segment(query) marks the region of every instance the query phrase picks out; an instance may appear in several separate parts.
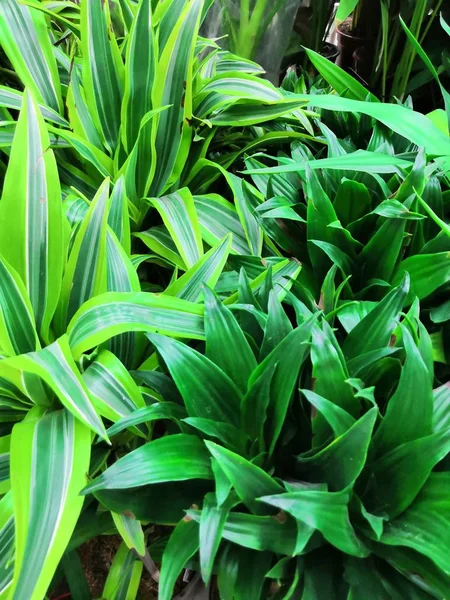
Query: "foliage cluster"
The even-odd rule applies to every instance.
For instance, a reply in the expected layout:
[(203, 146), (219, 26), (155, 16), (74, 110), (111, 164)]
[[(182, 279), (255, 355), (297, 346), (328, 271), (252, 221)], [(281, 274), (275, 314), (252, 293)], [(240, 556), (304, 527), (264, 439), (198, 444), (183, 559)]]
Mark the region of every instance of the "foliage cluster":
[(310, 57), (323, 78), (321, 85), (289, 73), (280, 89), (263, 80), (260, 66), (223, 50), (197, 34), (210, 3), (197, 0), (119, 2), (111, 7), (100, 0), (50, 2), (3, 0), (0, 4), (3, 83), (0, 87), (2, 192), (0, 214), (0, 599), (41, 600), (65, 577), (74, 600), (90, 598), (77, 549), (91, 538), (116, 533), (123, 538), (101, 596), (109, 600), (136, 599), (143, 568), (159, 578), (159, 599), (173, 599), (182, 569), (196, 571), (184, 598), (216, 593), (223, 600), (428, 599), (449, 597), (450, 583), (450, 367), (450, 142), (447, 113), (417, 114), (409, 103), (383, 104), (349, 75), (311, 50)]

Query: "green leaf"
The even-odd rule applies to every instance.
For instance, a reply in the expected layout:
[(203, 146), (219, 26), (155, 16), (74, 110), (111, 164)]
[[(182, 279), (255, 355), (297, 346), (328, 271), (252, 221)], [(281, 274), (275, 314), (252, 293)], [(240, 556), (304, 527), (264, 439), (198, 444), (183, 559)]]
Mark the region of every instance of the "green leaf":
[(249, 174), (268, 174), (281, 173), (302, 172), (308, 169), (315, 170), (323, 169), (359, 171), (367, 173), (396, 173), (399, 168), (409, 168), (411, 163), (405, 160), (393, 156), (361, 150), (352, 153), (320, 159), (300, 162), (288, 159), (283, 159), (284, 164), (274, 167), (267, 167), (260, 169), (250, 169), (243, 172)]
[[(448, 123), (450, 123), (450, 94), (442, 84), (439, 77), (438, 73), (429, 57), (424, 50), (419, 42), (411, 31), (407, 26), (404, 20), (399, 15), (399, 19), (402, 27), (415, 51), (422, 60), (427, 68), (439, 85), (444, 101)], [(442, 21), (442, 12), (441, 14), (441, 23)]]
[(138, 409), (132, 412), (128, 415), (120, 419), (106, 431), (109, 437), (117, 434), (124, 430), (143, 423), (151, 422), (155, 420), (162, 420), (167, 419), (177, 421), (186, 418), (186, 412), (184, 408), (178, 404), (166, 401), (152, 404), (143, 408)]
[(44, 596), (72, 534), (83, 504), (83, 498), (78, 494), (85, 483), (89, 465), (91, 436), (89, 430), (66, 410), (46, 414), (40, 418), (29, 419), (13, 428), (11, 454), (11, 468), (14, 475), (12, 483), (16, 534), (15, 566), (11, 597), (38, 600)]
[(244, 504), (255, 514), (267, 514), (267, 508), (255, 500), (260, 496), (268, 493), (277, 494), (282, 493), (284, 490), (274, 479), (257, 466), (251, 463), (244, 458), (212, 442), (206, 441), (205, 444), (228, 478), (231, 482), (234, 489)]
[(363, 469), (365, 464), (372, 433), (378, 413), (378, 408), (373, 408), (368, 412), (339, 437), (313, 455), (304, 456), (300, 455), (297, 459), (300, 469), (308, 474), (308, 481), (328, 484), (331, 491), (338, 491), (346, 489), (353, 485)]
[(338, 10), (336, 14), (336, 19), (339, 21), (344, 21), (353, 11), (358, 5), (360, 0), (339, 0)]
[(152, 26), (151, 0), (141, 0), (137, 8), (127, 40), (127, 47), (125, 61), (126, 67), (124, 96), (121, 110), (122, 130), (122, 137), (125, 149), (130, 152), (139, 135), (139, 130), (142, 118), (152, 109), (151, 93), (155, 74), (155, 43)]
[(402, 444), (432, 434), (432, 417), (434, 400), (432, 386), (427, 368), (421, 356), (419, 349), (414, 342), (412, 336), (406, 327), (402, 327), (403, 341), (406, 354), (406, 358), (396, 391), (390, 398), (387, 405), (386, 413), (375, 435), (374, 442), (379, 452), (385, 453)]
[(347, 359), (351, 359), (363, 354), (388, 346), (391, 335), (397, 325), (396, 321), (405, 303), (409, 290), (409, 276), (405, 273), (395, 287), (351, 330), (343, 345), (343, 351)]
[(51, 41), (48, 33), (45, 15), (39, 11), (31, 9), (27, 6), (14, 0), (5, 0), (1, 3), (0, 14), (0, 40), (2, 47), (24, 86), (32, 90), (35, 96), (53, 110), (60, 112), (62, 107), (61, 96), (61, 89), (56, 62)]
[(209, 288), (205, 287), (205, 322), (206, 356), (231, 378), (242, 393), (246, 392), (249, 378), (257, 363), (252, 350), (234, 315), (218, 298)]
[(211, 578), (215, 560), (223, 534), (224, 527), (227, 519), (232, 502), (228, 502), (219, 507), (214, 493), (208, 493), (205, 497), (201, 513), (199, 532), (200, 552), (200, 562), (203, 581), (208, 585)]
[(232, 237), (229, 233), (225, 238), (207, 252), (194, 266), (189, 269), (180, 277), (166, 288), (164, 294), (171, 295), (193, 302), (198, 302), (203, 295), (203, 285), (207, 285), (214, 288), (225, 266), (231, 247)]
[[(365, 501), (370, 511), (379, 514), (388, 514), (391, 519), (396, 517), (409, 507), (416, 497), (430, 474), (434, 466), (450, 452), (450, 442), (447, 432), (443, 431), (405, 443), (395, 448), (371, 465), (371, 469), (375, 477), (376, 485), (373, 495), (369, 497)], [(401, 482), (401, 485), (392, 486), (392, 481)]]
[[(209, 359), (185, 344), (176, 340), (156, 334), (148, 334), (148, 338), (154, 344), (167, 366), (183, 398), (189, 416), (210, 419), (239, 426), (240, 416), (241, 393), (232, 380)], [(199, 381), (207, 381), (209, 386), (198, 386)]]
[(355, 556), (362, 557), (369, 554), (355, 533), (349, 519), (348, 503), (350, 498), (350, 493), (347, 489), (339, 492), (332, 492), (313, 490), (301, 490), (301, 491), (285, 493), (277, 495), (264, 496), (259, 500), (287, 512), (306, 525), (321, 532), (325, 539), (331, 544), (343, 552)]
[(176, 582), (182, 569), (190, 558), (195, 554), (199, 547), (198, 525), (195, 521), (185, 518), (178, 523), (170, 537), (164, 552), (161, 567), (159, 586), (159, 600), (172, 600), (174, 588)]
[(9, 163), (5, 178), (0, 206), (0, 252), (23, 281), (27, 289), (36, 321), (38, 331), (45, 341), (49, 341), (49, 329), (59, 296), (66, 250), (67, 225), (63, 218), (60, 187), (56, 163), (53, 153), (49, 148), (49, 138), (43, 119), (30, 93), (26, 93), (24, 99), (15, 134)]
[(106, 600), (134, 600), (137, 596), (139, 586), (143, 567), (143, 563), (137, 558), (135, 553), (127, 547), (125, 543), (121, 543), (109, 570), (107, 579), (103, 590), (102, 597)]
[(80, 84), (80, 77), (76, 68), (71, 70), (70, 83), (68, 89), (66, 102), (70, 121), (70, 125), (74, 133), (84, 138), (99, 150), (103, 150), (103, 145), (100, 136), (99, 131), (96, 126), (96, 121), (90, 113), (90, 109), (86, 101), (84, 91)]
[(424, 147), (427, 153), (436, 156), (445, 156), (450, 154), (450, 139), (436, 127), (432, 123), (426, 116), (397, 104), (392, 104), (376, 102), (364, 102), (329, 94), (318, 94), (316, 95), (297, 95), (293, 97), (307, 101), (311, 106), (334, 111), (361, 113), (369, 116), (381, 122), (392, 130), (420, 147)]
[(17, 273), (0, 256), (0, 346), (7, 355), (15, 355), (36, 350), (40, 347), (31, 304), (26, 288)]
[(69, 552), (66, 550), (61, 560), (61, 564), (68, 587), (72, 596), (72, 600), (82, 600), (90, 596), (90, 589), (87, 581), (82, 563), (77, 550)]
[[(17, 110), (20, 110), (23, 102), (23, 94), (21, 91), (8, 87), (0, 85), (0, 106)], [(69, 123), (60, 115), (55, 111), (44, 104), (40, 103), (38, 106), (43, 118), (48, 121), (65, 127), (69, 127)]]
[(203, 240), (212, 247), (227, 234), (232, 233), (231, 251), (236, 254), (247, 255), (251, 254), (245, 234), (234, 205), (220, 196), (213, 194), (202, 196), (194, 196), (194, 201), (197, 211), (200, 228)]
[[(297, 547), (297, 525), (293, 519), (285, 515), (281, 516), (259, 516), (235, 512), (228, 514), (223, 531), (223, 538), (244, 547), (260, 551), (268, 550), (280, 554), (293, 555), (298, 551), (302, 551)], [(312, 533), (311, 529), (298, 523), (298, 527), (304, 529), (306, 534), (305, 538), (309, 539)]]
[(270, 444), (270, 454), (274, 451), (275, 446), (281, 431), (298, 378), (301, 367), (309, 351), (309, 344), (312, 328), (317, 316), (312, 316), (309, 320), (289, 333), (283, 340), (264, 360), (254, 371), (249, 382), (249, 390), (255, 384), (256, 380), (269, 371), (273, 372), (273, 368), (277, 365), (270, 387), (270, 401), (267, 412), (268, 416), (267, 420)]
[(181, 269), (185, 270), (186, 266), (183, 260), (179, 254), (170, 234), (165, 226), (155, 226), (143, 232), (132, 234), (136, 237), (142, 240), (146, 246), (169, 262)]
[(83, 85), (91, 115), (98, 129), (102, 134), (104, 142), (111, 153), (115, 151), (118, 141), (122, 95), (120, 79), (113, 57), (113, 48), (108, 37), (108, 31), (109, 25), (104, 5), (101, 0), (94, 0), (81, 3), (81, 38), (83, 73)]
[(212, 474), (208, 452), (201, 440), (195, 436), (184, 434), (176, 434), (154, 440), (129, 453), (117, 461), (83, 490), (84, 495), (100, 490), (133, 488), (156, 483), (194, 479), (212, 479)]
[(268, 309), (268, 317), (264, 333), (264, 337), (260, 353), (260, 360), (263, 360), (293, 329), (291, 324), (283, 308), (276, 291), (272, 290), (269, 294)]
[(131, 514), (120, 514), (112, 512), (112, 516), (115, 524), (127, 548), (136, 550), (137, 554), (140, 556), (144, 556), (146, 552), (146, 547), (144, 533), (140, 522)]
[(334, 208), (337, 216), (344, 227), (364, 216), (370, 210), (371, 204), (371, 197), (367, 187), (363, 184), (353, 180), (343, 179), (340, 184), (333, 202)]
[(152, 198), (151, 203), (159, 212), (171, 236), (173, 241), (185, 264), (188, 268), (194, 266), (199, 259), (203, 256), (203, 249), (200, 228), (193, 198), (189, 190), (186, 188), (160, 198)]
[[(306, 390), (301, 390), (305, 397), (322, 416), (325, 421), (329, 424), (334, 434), (335, 438), (338, 438), (348, 431), (355, 424), (355, 419), (345, 410), (316, 393), (305, 389)], [(313, 421), (313, 429), (314, 427), (314, 419), (317, 419), (317, 414), (312, 417)]]
[(261, 450), (265, 449), (264, 427), (267, 417), (267, 410), (270, 402), (271, 386), (272, 382), (278, 363), (278, 362), (266, 368), (260, 375), (252, 377), (249, 383), (249, 388), (241, 403), (242, 427), (248, 434), (251, 439), (258, 440)]
[(145, 402), (135, 382), (125, 367), (117, 357), (107, 350), (103, 350), (83, 373), (83, 379), (99, 414), (114, 422), (125, 416), (130, 415), (139, 408), (145, 408)]
[[(386, 281), (390, 281), (401, 256), (405, 230), (407, 224), (407, 220), (402, 218), (390, 218), (382, 224), (362, 250), (359, 259), (362, 271), (367, 278), (380, 279)], [(413, 202), (414, 197), (412, 195), (403, 205), (407, 211)], [(390, 240), (390, 244), (386, 244), (386, 239)]]
[(427, 556), (445, 572), (448, 571), (447, 560), (450, 540), (441, 534), (448, 528), (450, 521), (450, 503), (447, 492), (450, 484), (450, 472), (441, 473), (432, 473), (417, 497), (408, 509), (396, 519), (386, 523), (381, 542), (385, 544), (412, 548), (421, 554)]
[(434, 390), (433, 424), (433, 432), (436, 432), (446, 430), (450, 423), (450, 384), (448, 381), (447, 383)]
[(107, 291), (107, 224), (110, 201), (109, 196), (109, 179), (105, 179), (91, 204), (88, 212), (77, 230), (71, 249), (64, 275), (60, 299), (56, 319), (59, 331), (63, 333), (66, 325), (85, 301), (94, 296)]
[(0, 590), (1, 595), (10, 585), (13, 579), (14, 563), (14, 549), (15, 537), (13, 500), (12, 493), (9, 492), (4, 495), (0, 501)]
[(156, 70), (153, 97), (154, 108), (171, 105), (171, 108), (161, 113), (156, 126), (155, 149), (156, 160), (155, 173), (150, 190), (150, 196), (159, 196), (166, 188), (174, 171), (178, 153), (183, 150), (183, 142), (190, 140), (191, 134), (190, 127), (186, 120), (192, 118), (192, 67), (195, 43), (198, 31), (203, 0), (193, 0), (186, 4), (184, 9), (175, 25), (171, 29), (170, 34), (163, 50)]
[(107, 439), (104, 427), (92, 404), (90, 396), (71, 354), (67, 336), (65, 335), (44, 349), (4, 360), (4, 368), (9, 367), (38, 376), (45, 382), (56, 395), (64, 406), (78, 419), (103, 438)]
[[(311, 352), (311, 359), (313, 367), (313, 376), (315, 380), (314, 391), (344, 410), (355, 418), (359, 416), (360, 406), (355, 399), (347, 382), (348, 372), (344, 357), (332, 329), (327, 323), (323, 322), (321, 327), (315, 327), (313, 330)], [(320, 433), (320, 418), (313, 426), (313, 430), (320, 440), (317, 445), (324, 441), (323, 434)]]
[(233, 104), (209, 118), (208, 121), (214, 126), (235, 126), (239, 127), (259, 124), (276, 119), (282, 116), (293, 112), (305, 106), (305, 100), (300, 98), (296, 101), (295, 97), (288, 97), (277, 101), (258, 103)]
[(392, 282), (395, 286), (401, 279), (405, 273), (409, 274), (411, 281), (411, 296), (417, 296), (420, 300), (427, 297), (440, 287), (450, 281), (450, 254), (447, 252), (441, 252), (434, 254), (423, 254), (411, 256), (400, 263)]
[(77, 359), (87, 350), (99, 345), (114, 336), (129, 331), (157, 331), (169, 335), (191, 339), (204, 339), (203, 307), (197, 304), (169, 296), (141, 292), (137, 293), (106, 293), (93, 298), (83, 304), (74, 316), (68, 326), (67, 330), (73, 355)]

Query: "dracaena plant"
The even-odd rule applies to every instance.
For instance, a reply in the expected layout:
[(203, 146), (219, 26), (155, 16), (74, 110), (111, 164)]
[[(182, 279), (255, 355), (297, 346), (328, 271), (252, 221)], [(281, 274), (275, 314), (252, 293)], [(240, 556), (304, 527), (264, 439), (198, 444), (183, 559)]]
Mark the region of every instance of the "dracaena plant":
[[(0, 11), (2, 40), (6, 55), (16, 74), (11, 84), (17, 85), (16, 78), (32, 91), (42, 106), (43, 115), (50, 121), (51, 144), (57, 149), (59, 172), (66, 191), (72, 186), (91, 200), (100, 182), (107, 176), (114, 180), (124, 176), (128, 196), (136, 208), (134, 218), (140, 226), (148, 205), (141, 206), (141, 198), (157, 196), (184, 186), (196, 161), (204, 156), (222, 127), (244, 127), (269, 121), (304, 105), (304, 101), (287, 99), (272, 85), (258, 77), (263, 70), (256, 64), (220, 50), (216, 43), (198, 37), (199, 25), (208, 7), (202, 0), (180, 0), (158, 3), (153, 9), (150, 0), (143, 0), (137, 4), (125, 1), (117, 15), (121, 24), (112, 23), (108, 4), (97, 0), (70, 5), (70, 14), (56, 7), (34, 2), (27, 5), (7, 0)], [(20, 107), (20, 93), (4, 86), (0, 94), (0, 103), (7, 108)], [(234, 136), (234, 142), (243, 147), (256, 136)]]
[[(204, 339), (203, 305), (195, 304), (202, 296), (201, 283), (215, 286), (230, 254), (232, 235), (228, 232), (205, 252), (197, 220), (181, 221), (182, 211), (172, 231), (184, 272), (179, 278), (176, 271), (164, 294), (143, 293), (136, 269), (143, 257), (131, 254), (129, 206), (124, 179), (120, 177), (112, 187), (107, 177), (90, 202), (74, 194), (63, 202), (55, 157), (40, 107), (27, 90), (14, 133), (0, 204), (1, 249), (0, 340), (0, 398), (2, 466), (1, 475), (2, 497), (2, 592), (12, 598), (42, 598), (67, 547), (71, 540), (83, 503), (79, 495), (89, 472), (96, 474), (112, 451), (91, 451), (93, 433), (109, 443), (103, 419), (112, 423), (145, 407), (147, 402), (159, 396), (141, 392), (128, 371), (142, 364), (151, 366), (154, 361), (142, 332), (155, 331), (191, 339)], [(128, 529), (138, 526), (125, 514), (112, 514), (109, 527), (122, 533), (125, 545), (116, 558), (118, 563), (104, 589), (114, 588), (118, 571), (130, 562)], [(301, 270), (298, 264), (277, 256), (267, 259), (271, 266), (270, 281), (288, 287)], [(192, 215), (193, 198), (186, 189), (173, 198), (160, 197), (157, 205), (169, 207), (178, 200), (180, 210)], [(254, 268), (249, 290), (262, 287), (269, 272), (260, 264)], [(135, 447), (143, 433), (137, 428), (130, 447)], [(237, 280), (228, 280), (227, 293), (237, 290)], [(72, 568), (73, 560), (68, 560), (66, 568)], [(35, 567), (25, 568), (30, 560)]]
[(446, 457), (450, 450), (446, 426), (449, 402), (448, 386), (433, 390), (434, 376), (429, 335), (418, 318), (417, 306), (405, 317), (401, 309), (411, 301), (409, 276), (389, 291), (370, 314), (354, 311), (352, 327), (332, 329), (322, 315), (310, 311), (293, 293), (269, 284), (253, 294), (242, 271), (237, 301), (223, 304), (213, 292), (205, 288), (205, 344), (187, 344), (159, 334), (147, 334), (157, 353), (161, 372), (142, 370), (134, 374), (167, 401), (154, 403), (116, 422), (107, 432), (119, 448), (128, 443), (124, 432), (159, 419), (170, 419), (172, 434), (145, 442), (115, 462), (86, 487), (83, 494), (93, 494), (104, 509), (130, 512), (141, 521), (177, 524), (169, 538), (153, 544), (157, 555), (163, 553), (158, 596), (163, 600), (171, 600), (179, 572), (185, 567), (199, 571), (206, 585), (217, 585), (220, 598), (366, 598), (369, 589), (380, 598), (444, 598), (450, 582), (446, 559), (449, 518), (448, 492), (450, 481)]

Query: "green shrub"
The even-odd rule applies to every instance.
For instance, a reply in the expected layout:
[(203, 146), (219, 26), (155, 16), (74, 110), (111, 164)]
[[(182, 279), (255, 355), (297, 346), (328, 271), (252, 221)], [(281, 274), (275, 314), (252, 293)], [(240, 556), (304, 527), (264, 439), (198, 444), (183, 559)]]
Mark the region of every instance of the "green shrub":
[[(96, 536), (119, 533), (122, 539), (103, 591), (104, 598), (135, 598), (143, 569), (161, 561), (160, 598), (170, 600), (178, 577), (185, 566), (198, 571), (206, 584), (217, 585), (221, 598), (366, 598), (369, 588), (378, 598), (443, 598), (449, 589), (446, 555), (448, 534), (449, 278), (449, 138), (441, 123), (399, 105), (383, 105), (344, 73), (331, 66), (332, 94), (290, 79), (280, 91), (260, 78), (259, 66), (223, 51), (197, 34), (205, 9), (201, 0), (112, 4), (96, 1), (58, 6), (5, 0), (0, 6), (0, 34), (5, 85), (0, 88), (2, 175), (0, 210), (0, 596), (14, 600), (40, 600), (65, 576), (74, 598), (90, 596), (76, 548)], [(155, 537), (152, 524), (167, 527)]]

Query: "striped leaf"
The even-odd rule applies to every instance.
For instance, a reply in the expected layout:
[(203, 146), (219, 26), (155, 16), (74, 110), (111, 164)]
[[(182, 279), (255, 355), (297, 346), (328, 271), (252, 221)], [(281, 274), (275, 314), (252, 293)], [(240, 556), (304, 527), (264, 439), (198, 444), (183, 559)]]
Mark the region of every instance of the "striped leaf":
[(122, 106), (122, 137), (125, 150), (130, 152), (138, 137), (142, 118), (153, 108), (151, 98), (153, 82), (155, 74), (155, 44), (152, 26), (151, 0), (141, 0), (127, 40), (125, 88)]
[(55, 321), (59, 332), (63, 332), (67, 323), (82, 304), (90, 298), (107, 290), (107, 226), (109, 202), (109, 179), (106, 179), (99, 189), (92, 203), (86, 216), (77, 230), (64, 274), (60, 301)]
[(170, 234), (165, 226), (155, 226), (146, 231), (134, 234), (134, 236), (141, 240), (148, 248), (162, 257), (170, 263), (182, 269), (186, 268), (183, 260), (179, 254)]
[(81, 159), (83, 159), (95, 168), (101, 178), (112, 176), (113, 172), (113, 161), (101, 150), (82, 137), (71, 132), (51, 127), (49, 127), (50, 132), (54, 134), (56, 138), (64, 140), (74, 149)]
[(42, 350), (3, 360), (3, 369), (13, 370), (17, 369), (19, 373), (32, 374), (42, 379), (58, 398), (62, 404), (82, 422), (99, 435), (107, 439), (102, 421), (97, 414), (93, 406), (86, 386), (71, 355), (67, 336), (65, 335)]
[(42, 12), (30, 8), (24, 4), (13, 0), (3, 0), (0, 4), (0, 43), (12, 65), (14, 70), (18, 75), (24, 86), (32, 90), (36, 98), (52, 109), (59, 113), (62, 108), (61, 89), (57, 67), (52, 46), (47, 30), (46, 18)]
[(307, 102), (300, 100), (293, 100), (284, 98), (270, 103), (258, 104), (234, 104), (226, 108), (208, 119), (213, 125), (224, 126), (246, 126), (258, 124), (273, 120), (284, 115), (291, 113), (305, 106)]
[[(137, 292), (141, 289), (135, 266), (131, 261), (129, 257), (131, 247), (130, 228), (130, 222), (124, 177), (120, 177), (116, 183), (112, 192), (108, 220), (109, 229), (107, 233), (107, 291), (116, 292)], [(128, 366), (132, 365), (135, 347), (136, 337), (133, 332), (127, 332), (110, 340), (108, 348)]]
[(6, 494), (10, 488), (10, 449), (11, 437), (12, 436), (8, 435), (0, 438), (0, 495)]
[(100, 0), (92, 0), (81, 3), (81, 32), (83, 71), (83, 84), (89, 109), (95, 124), (102, 133), (107, 148), (113, 153), (117, 145), (119, 132), (122, 95), (120, 79), (113, 55), (113, 48), (108, 36), (109, 24), (104, 3)]
[(77, 359), (87, 350), (95, 347), (114, 336), (129, 331), (158, 331), (167, 335), (171, 335), (183, 338), (204, 339), (203, 312), (203, 307), (194, 303), (161, 294), (141, 293), (106, 293), (91, 299), (82, 306), (70, 322), (67, 330), (73, 355)]
[(271, 102), (279, 100), (283, 98), (282, 94), (269, 82), (258, 77), (241, 73), (237, 77), (236, 73), (229, 74), (227, 73), (215, 77), (204, 86), (199, 92), (196, 98), (202, 98), (203, 94), (216, 93), (227, 96), (235, 96), (241, 99), (247, 98), (254, 101)]
[(128, 549), (134, 549), (140, 556), (144, 556), (146, 552), (146, 548), (144, 534), (141, 524), (132, 514), (120, 514), (111, 512), (115, 525)]
[(73, 68), (71, 72), (70, 82), (66, 100), (70, 121), (70, 125), (74, 132), (78, 136), (83, 137), (98, 149), (102, 150), (103, 146), (85, 98), (84, 90), (81, 86), (77, 69)]
[(202, 286), (206, 284), (213, 289), (222, 273), (230, 251), (232, 240), (231, 234), (228, 234), (225, 238), (209, 251), (192, 267), (178, 279), (166, 288), (165, 294), (175, 296), (193, 302), (197, 302), (203, 294)]
[(112, 191), (110, 208), (108, 218), (108, 224), (109, 226), (117, 237), (120, 244), (129, 256), (131, 250), (130, 227), (130, 220), (128, 206), (128, 200), (126, 194), (124, 177), (120, 177), (116, 182)]
[[(136, 269), (120, 244), (116, 236), (111, 231), (107, 231), (107, 290), (111, 292), (140, 292), (141, 288)], [(136, 337), (135, 333), (130, 331), (122, 334), (111, 339), (108, 343), (109, 348), (125, 365), (130, 366), (133, 364), (133, 359), (135, 351)]]
[(145, 402), (136, 384), (126, 368), (115, 355), (104, 349), (83, 374), (83, 379), (89, 391), (98, 413), (113, 422), (136, 411), (136, 409), (145, 407)]
[(244, 230), (239, 219), (236, 209), (233, 204), (216, 194), (207, 194), (209, 195), (194, 196), (194, 201), (198, 216), (202, 237), (205, 242), (211, 246), (215, 246), (227, 233), (232, 232), (231, 252), (236, 254), (249, 255), (251, 251), (247, 242)]
[(24, 97), (24, 102), (17, 126), (3, 189), (2, 199), (0, 203), (0, 252), (23, 281), (27, 289), (33, 310), (38, 331), (45, 341), (49, 341), (49, 328), (59, 297), (66, 249), (65, 245), (67, 223), (63, 217), (59, 180), (54, 154), (49, 148), (49, 139), (42, 116), (31, 96), (28, 92)]
[(160, 58), (155, 75), (153, 102), (153, 108), (171, 105), (171, 108), (161, 113), (157, 122), (155, 145), (157, 159), (155, 173), (150, 190), (150, 196), (159, 196), (167, 187), (173, 173), (179, 150), (182, 143), (183, 135), (190, 137), (190, 128), (184, 119), (192, 117), (192, 67), (194, 50), (199, 26), (203, 0), (194, 0), (188, 2), (180, 17), (171, 32)]
[(5, 597), (4, 595), (11, 584), (13, 578), (14, 564), (15, 537), (14, 516), (14, 512), (12, 492), (8, 492), (0, 501), (0, 597)]
[(197, 261), (203, 256), (203, 248), (199, 223), (193, 197), (187, 187), (161, 198), (154, 198), (150, 201), (160, 214), (166, 227), (170, 234), (175, 245), (185, 264), (188, 268), (194, 266)]
[(79, 493), (86, 481), (86, 474), (89, 468), (91, 434), (89, 430), (66, 410), (46, 414), (40, 418), (29, 419), (14, 427), (11, 446), (11, 469), (14, 474), (12, 485), (14, 504), (16, 543), (14, 578), (12, 585), (11, 599), (41, 600), (44, 596), (74, 530), (83, 502)]
[(0, 257), (0, 347), (7, 355), (16, 355), (37, 350), (40, 346), (36, 330), (33, 312), (26, 288), (17, 273)]
[[(0, 86), (0, 106), (7, 108), (11, 108), (16, 110), (20, 110), (23, 100), (23, 92), (4, 86)], [(43, 118), (48, 121), (65, 127), (69, 126), (69, 122), (56, 112), (56, 111), (45, 105), (40, 103), (38, 106)]]
[(129, 550), (124, 542), (120, 546), (111, 565), (102, 595), (103, 600), (135, 600), (139, 586), (143, 567), (143, 563), (137, 558), (133, 550)]

